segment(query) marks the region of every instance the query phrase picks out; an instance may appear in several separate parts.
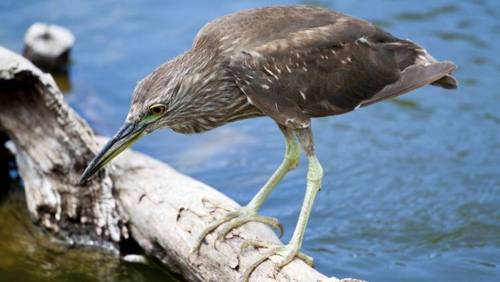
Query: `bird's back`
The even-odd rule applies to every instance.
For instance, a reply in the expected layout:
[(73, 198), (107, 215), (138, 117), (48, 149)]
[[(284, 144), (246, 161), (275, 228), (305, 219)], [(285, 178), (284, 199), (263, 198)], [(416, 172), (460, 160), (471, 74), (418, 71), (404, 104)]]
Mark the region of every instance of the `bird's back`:
[(285, 7), (272, 7), (249, 10), (221, 17), (206, 25), (196, 36), (193, 46), (193, 52), (202, 52), (208, 50), (215, 50), (223, 64), (233, 76), (242, 94), (247, 96), (250, 102), (265, 114), (270, 116), (281, 124), (293, 127), (305, 127), (309, 125), (309, 118), (313, 117), (345, 113), (355, 108), (396, 96), (427, 84), (433, 84), (447, 88), (456, 88), (456, 81), (450, 74), (455, 68), (454, 64), (437, 62), (425, 49), (410, 41), (397, 38), (366, 21), (321, 8), (304, 6), (289, 6)]
[(220, 17), (208, 23), (200, 30), (195, 38), (193, 48), (201, 47), (205, 40), (213, 41), (221, 51), (237, 52), (243, 49), (250, 49), (255, 47), (280, 38), (286, 38), (290, 33), (306, 29), (333, 24), (337, 19), (343, 15), (332, 11), (316, 7), (304, 6), (275, 6), (246, 10)]

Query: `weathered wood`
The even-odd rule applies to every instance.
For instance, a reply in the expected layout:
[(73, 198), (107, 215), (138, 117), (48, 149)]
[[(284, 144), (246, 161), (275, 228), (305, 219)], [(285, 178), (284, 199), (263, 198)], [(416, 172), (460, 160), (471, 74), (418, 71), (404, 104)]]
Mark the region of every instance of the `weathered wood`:
[(66, 71), (70, 60), (70, 51), (74, 44), (75, 39), (72, 33), (66, 28), (61, 26), (38, 22), (33, 24), (32, 24), (25, 34), (23, 55), (40, 68), (46, 71)]
[[(16, 146), (16, 162), (24, 182), (29, 212), (38, 224), (60, 238), (76, 244), (97, 244), (101, 246), (112, 247), (131, 235), (148, 254), (160, 260), (166, 267), (190, 281), (237, 281), (248, 265), (252, 263), (263, 250), (249, 249), (242, 252), (239, 247), (247, 239), (258, 239), (276, 243), (281, 242), (270, 228), (260, 223), (249, 223), (231, 232), (226, 240), (213, 245), (214, 235), (208, 235), (208, 244), (202, 246), (199, 256), (188, 255), (197, 236), (208, 223), (226, 212), (224, 207), (231, 209), (238, 207), (236, 203), (216, 190), (200, 182), (179, 173), (164, 163), (139, 153), (130, 151), (117, 158), (112, 166), (84, 186), (76, 186), (78, 178), (84, 167), (105, 140), (94, 136), (88, 125), (64, 102), (61, 94), (50, 75), (43, 73), (22, 57), (0, 47), (0, 130), (6, 132)], [(268, 261), (255, 270), (251, 281), (339, 281), (335, 278), (328, 278), (299, 260), (295, 260), (277, 274), (273, 272), (272, 264)]]

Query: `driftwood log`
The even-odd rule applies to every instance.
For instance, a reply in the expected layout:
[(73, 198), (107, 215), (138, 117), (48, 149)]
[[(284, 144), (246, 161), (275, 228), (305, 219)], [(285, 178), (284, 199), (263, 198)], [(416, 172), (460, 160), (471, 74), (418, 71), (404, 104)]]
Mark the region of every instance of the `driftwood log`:
[[(87, 124), (64, 102), (63, 97), (50, 75), (42, 72), (25, 59), (0, 46), (0, 130), (6, 133), (15, 145), (17, 166), (24, 183), (29, 213), (36, 223), (67, 243), (78, 245), (94, 245), (116, 250), (120, 241), (132, 237), (148, 255), (157, 259), (167, 268), (189, 281), (237, 281), (247, 266), (253, 262), (263, 250), (249, 249), (241, 251), (240, 246), (246, 239), (257, 239), (280, 243), (279, 239), (269, 227), (259, 223), (249, 223), (231, 232), (226, 240), (213, 245), (215, 235), (209, 235), (198, 256), (189, 255), (197, 236), (204, 226), (230, 209), (238, 207), (236, 203), (216, 190), (200, 182), (179, 173), (164, 163), (142, 154), (130, 151), (117, 158), (113, 165), (84, 186), (76, 186), (78, 179), (85, 166), (106, 139), (96, 137)], [(335, 278), (328, 278), (297, 259), (276, 274), (269, 261), (258, 267), (252, 276), (250, 281), (340, 281)]]

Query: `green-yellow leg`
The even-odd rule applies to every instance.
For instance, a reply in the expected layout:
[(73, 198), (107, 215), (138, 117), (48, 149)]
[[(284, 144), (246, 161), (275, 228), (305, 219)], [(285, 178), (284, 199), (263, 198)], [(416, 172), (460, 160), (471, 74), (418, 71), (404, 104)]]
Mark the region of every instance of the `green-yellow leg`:
[(297, 257), (312, 265), (313, 259), (299, 252), (302, 244), (306, 227), (312, 208), (317, 192), (320, 190), (323, 170), (314, 152), (314, 147), (312, 141), (312, 135), (309, 129), (304, 129), (297, 133), (302, 145), (308, 156), (309, 167), (308, 168), (306, 193), (297, 224), (293, 234), (292, 238), (288, 244), (284, 246), (278, 246), (262, 242), (250, 241), (245, 243), (243, 247), (251, 245), (258, 247), (265, 247), (269, 249), (261, 258), (248, 267), (242, 277), (242, 281), (248, 281), (253, 271), (262, 263), (272, 256), (276, 255), (281, 256), (275, 266), (279, 270)]
[(255, 221), (264, 223), (280, 229), (281, 233), (283, 232), (281, 224), (275, 219), (270, 217), (266, 217), (258, 215), (258, 211), (269, 195), (275, 187), (288, 172), (296, 167), (300, 159), (300, 147), (296, 139), (291, 130), (283, 127), (280, 127), (285, 137), (286, 143), (286, 150), (284, 159), (278, 168), (266, 183), (245, 207), (231, 212), (221, 218), (214, 221), (199, 235), (196, 244), (192, 250), (193, 253), (198, 252), (205, 237), (226, 222), (228, 223), (218, 234), (217, 240), (224, 238), (231, 230), (251, 221)]

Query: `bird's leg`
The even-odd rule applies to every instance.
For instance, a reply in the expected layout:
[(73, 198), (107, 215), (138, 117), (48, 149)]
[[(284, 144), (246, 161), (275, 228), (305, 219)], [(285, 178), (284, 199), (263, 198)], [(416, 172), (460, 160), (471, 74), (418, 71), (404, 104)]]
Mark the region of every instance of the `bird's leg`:
[(274, 188), (289, 171), (297, 167), (300, 159), (300, 147), (293, 133), (293, 131), (287, 128), (280, 126), (281, 131), (285, 137), (286, 143), (286, 149), (285, 156), (281, 164), (265, 184), (246, 206), (238, 210), (232, 211), (211, 223), (199, 236), (192, 252), (198, 252), (205, 237), (227, 221), (228, 223), (218, 234), (216, 241), (225, 237), (231, 230), (251, 221), (255, 221), (264, 223), (280, 229), (280, 233), (283, 233), (282, 225), (274, 218), (261, 216), (257, 214), (258, 211)]
[(274, 188), (282, 179), (289, 171), (297, 167), (300, 160), (300, 147), (293, 133), (290, 129), (280, 126), (281, 131), (285, 137), (286, 143), (286, 149), (284, 158), (281, 164), (278, 168), (266, 183), (252, 199), (247, 205), (247, 207), (256, 211), (260, 208)]
[(286, 246), (279, 245), (279, 246), (252, 241), (245, 243), (244, 246), (248, 246), (265, 247), (269, 249), (261, 258), (248, 267), (242, 278), (243, 281), (248, 281), (253, 271), (262, 263), (272, 256), (276, 255), (281, 256), (275, 265), (276, 269), (280, 269), (292, 261), (296, 257), (303, 259), (307, 264), (312, 264), (313, 259), (299, 252), (302, 244), (306, 227), (312, 208), (317, 192), (320, 190), (323, 170), (315, 154), (312, 134), (310, 128), (296, 130), (297, 136), (303, 148), (307, 155), (309, 164), (307, 176), (307, 184), (306, 193), (297, 224), (291, 240)]

